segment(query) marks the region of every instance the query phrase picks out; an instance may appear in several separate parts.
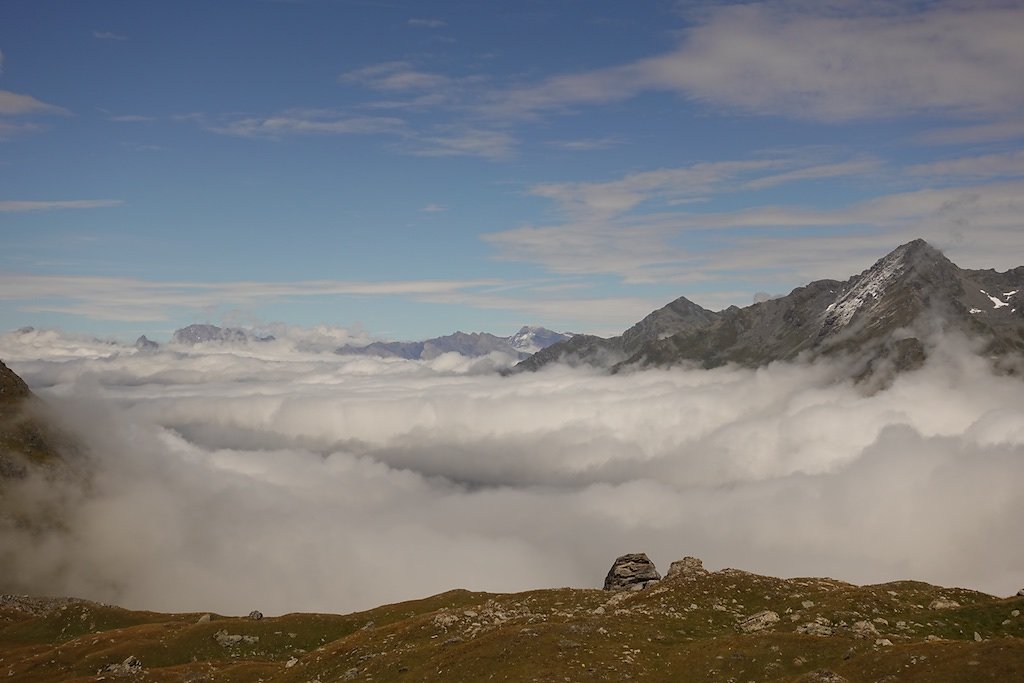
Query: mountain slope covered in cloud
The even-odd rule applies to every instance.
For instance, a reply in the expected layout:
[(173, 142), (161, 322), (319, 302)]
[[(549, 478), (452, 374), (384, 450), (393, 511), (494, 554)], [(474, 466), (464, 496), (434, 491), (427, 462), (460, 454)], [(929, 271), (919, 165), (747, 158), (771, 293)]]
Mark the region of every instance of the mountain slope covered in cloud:
[(760, 302), (744, 308), (732, 307), (714, 314), (682, 298), (652, 314), (617, 338), (583, 340), (555, 345), (519, 364), (518, 369), (535, 370), (554, 362), (587, 363), (619, 369), (637, 366), (664, 366), (688, 362), (711, 368), (730, 363), (753, 367), (779, 360), (845, 354), (856, 356), (862, 374), (888, 364), (900, 370), (920, 366), (926, 356), (925, 339), (937, 328), (955, 330), (985, 339), (983, 353), (997, 356), (1024, 349), (1024, 266), (1004, 272), (961, 269), (921, 239), (900, 246), (859, 275), (844, 281), (820, 280), (794, 290), (789, 295)]

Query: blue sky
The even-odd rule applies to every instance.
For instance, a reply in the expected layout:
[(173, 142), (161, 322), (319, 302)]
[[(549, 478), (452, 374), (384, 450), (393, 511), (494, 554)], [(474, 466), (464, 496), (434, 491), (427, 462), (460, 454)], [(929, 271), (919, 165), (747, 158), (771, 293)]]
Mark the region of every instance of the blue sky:
[(1024, 7), (1018, 2), (525, 2), (380, 2), (347, 0), (119, 2), (8, 1), (0, 9), (0, 328), (53, 327), (130, 339), (143, 333), (160, 340), (189, 322), (359, 327), (375, 337), (414, 339), (463, 330), (511, 334), (521, 323), (613, 335), (680, 294), (712, 309), (750, 304), (757, 293), (781, 294), (814, 278), (850, 276), (909, 238), (925, 237), (962, 266), (1008, 268), (1024, 263)]

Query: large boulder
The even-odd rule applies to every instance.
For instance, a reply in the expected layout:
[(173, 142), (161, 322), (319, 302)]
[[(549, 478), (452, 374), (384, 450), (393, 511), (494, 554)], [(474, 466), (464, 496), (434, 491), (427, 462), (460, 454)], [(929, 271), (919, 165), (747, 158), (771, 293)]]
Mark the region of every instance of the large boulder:
[(641, 590), (650, 584), (659, 581), (661, 577), (653, 563), (645, 553), (633, 553), (618, 557), (613, 564), (606, 577), (604, 584), (604, 590), (612, 591), (631, 590)]
[(704, 569), (702, 561), (696, 557), (687, 556), (680, 560), (673, 562), (670, 567), (665, 579), (694, 579), (708, 575), (708, 571)]

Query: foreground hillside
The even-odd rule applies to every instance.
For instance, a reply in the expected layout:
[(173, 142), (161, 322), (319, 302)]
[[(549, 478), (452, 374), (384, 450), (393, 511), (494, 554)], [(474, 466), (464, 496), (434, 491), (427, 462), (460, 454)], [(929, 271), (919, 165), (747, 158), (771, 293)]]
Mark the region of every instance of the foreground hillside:
[(944, 681), (1019, 680), (1024, 670), (1024, 596), (1002, 599), (972, 591), (907, 581), (873, 586), (857, 586), (829, 579), (778, 579), (731, 569), (708, 573), (694, 559), (675, 565), (667, 578), (639, 591), (554, 589), (515, 594), (486, 594), (456, 590), (423, 600), (396, 604), (350, 615), (296, 614), (265, 618), (135, 612), (79, 600), (0, 597), (0, 676), (15, 681), (321, 681), (589, 681), (649, 680), (654, 681)]

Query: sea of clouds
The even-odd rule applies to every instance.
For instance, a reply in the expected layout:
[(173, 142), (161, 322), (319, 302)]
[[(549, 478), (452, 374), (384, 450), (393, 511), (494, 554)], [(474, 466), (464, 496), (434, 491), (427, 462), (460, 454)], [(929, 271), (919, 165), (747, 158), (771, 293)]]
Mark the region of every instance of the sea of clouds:
[(76, 596), (159, 611), (346, 612), (458, 588), (503, 592), (557, 586), (598, 587), (617, 554), (646, 551), (662, 570), (682, 555), (700, 556), (711, 570), (729, 566), (780, 576), (824, 575), (859, 583), (911, 578), (1008, 595), (1024, 585), (1024, 546), (1019, 541), (1024, 509), (1024, 381), (994, 374), (963, 338), (936, 340), (927, 366), (875, 392), (853, 383), (842, 363), (776, 364), (761, 369), (649, 370), (611, 376), (594, 370), (560, 368), (505, 377), (496, 373), (513, 359), (499, 355), (470, 359), (452, 353), (427, 362), (338, 355), (331, 351), (350, 339), (344, 330), (287, 328), (273, 342), (232, 345), (166, 346), (155, 352), (48, 330), (0, 335), (0, 358), (22, 376), (86, 449), (74, 458), (84, 475), (49, 481), (30, 477), (4, 493), (20, 514), (59, 521), (46, 532), (20, 525), (0, 525), (0, 591)]

